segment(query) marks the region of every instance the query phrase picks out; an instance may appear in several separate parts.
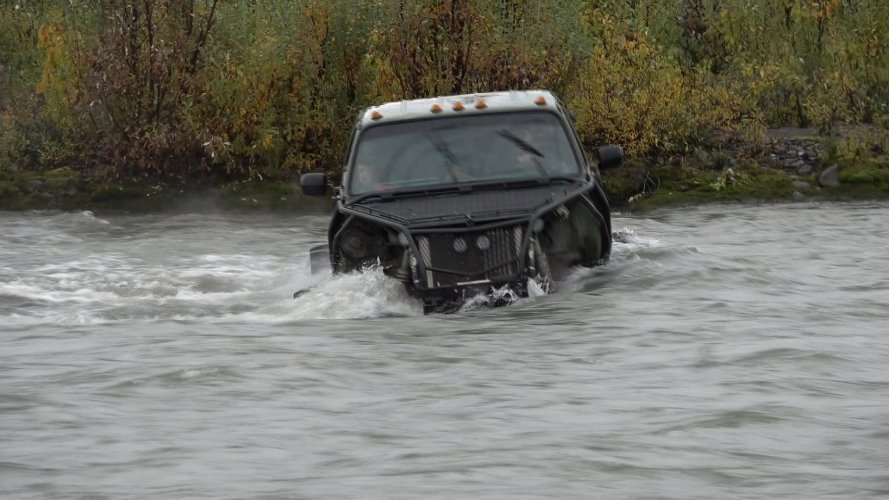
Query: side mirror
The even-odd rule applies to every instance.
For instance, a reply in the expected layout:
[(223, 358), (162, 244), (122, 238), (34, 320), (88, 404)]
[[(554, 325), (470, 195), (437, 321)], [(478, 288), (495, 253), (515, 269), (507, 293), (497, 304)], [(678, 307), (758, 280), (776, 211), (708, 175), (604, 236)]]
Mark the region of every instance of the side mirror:
[(326, 174), (322, 173), (307, 173), (300, 176), (300, 184), (303, 194), (309, 196), (321, 196), (325, 195), (327, 188), (327, 181)]
[(599, 147), (597, 151), (599, 160), (598, 164), (599, 170), (606, 170), (618, 167), (623, 164), (624, 156), (623, 151), (621, 147), (617, 145), (607, 145), (605, 146)]

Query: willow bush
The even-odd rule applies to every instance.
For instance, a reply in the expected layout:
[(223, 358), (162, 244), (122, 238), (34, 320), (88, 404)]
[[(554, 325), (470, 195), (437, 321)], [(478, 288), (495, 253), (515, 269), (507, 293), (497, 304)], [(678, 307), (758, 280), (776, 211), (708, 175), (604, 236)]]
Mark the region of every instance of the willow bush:
[(59, 157), (69, 141), (62, 138), (70, 127), (54, 119), (46, 110), (51, 106), (37, 85), (44, 71), (45, 48), (48, 35), (56, 30), (65, 17), (65, 10), (50, 0), (35, 1), (28, 2), (0, 2), (0, 170), (9, 165), (35, 166), (51, 164)]
[(618, 142), (634, 155), (670, 155), (718, 145), (719, 138), (757, 136), (764, 127), (813, 126), (827, 133), (852, 126), (867, 128), (866, 139), (842, 150), (889, 150), (889, 6), (883, 0), (576, 0), (302, 0), (8, 0), (0, 5), (0, 161), (37, 169), (67, 165), (110, 177), (190, 181), (207, 177), (237, 179), (290, 175), (308, 170), (338, 171), (357, 111), (382, 101), (456, 93), (545, 87), (558, 92), (575, 112), (584, 144)]
[(393, 1), (383, 6), (386, 22), (372, 33), (374, 56), (379, 72), (376, 93), (380, 98), (397, 99), (493, 90), (545, 87), (561, 92), (573, 78), (573, 70), (579, 62), (588, 39), (578, 36), (583, 29), (580, 4), (565, 5), (561, 2), (538, 2), (530, 0), (505, 0), (487, 1), (452, 0), (448, 1)]
[(587, 14), (595, 42), (582, 70), (566, 96), (570, 106), (577, 111), (579, 129), (585, 143), (608, 142), (622, 144), (630, 155), (681, 153), (706, 142), (708, 134), (714, 131), (735, 130), (740, 123), (741, 104), (734, 93), (718, 83), (718, 77), (706, 68), (684, 64), (678, 54), (671, 54), (657, 40), (667, 38), (668, 33), (659, 32), (653, 21), (661, 19), (655, 10), (640, 2), (632, 9), (624, 3), (624, 9), (617, 9), (614, 1), (592, 2)]

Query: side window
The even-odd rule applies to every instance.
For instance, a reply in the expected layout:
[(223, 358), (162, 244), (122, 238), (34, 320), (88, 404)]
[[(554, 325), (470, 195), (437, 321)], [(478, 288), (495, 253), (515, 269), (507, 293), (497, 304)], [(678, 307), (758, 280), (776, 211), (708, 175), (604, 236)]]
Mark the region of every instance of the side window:
[(343, 170), (343, 176), (341, 184), (346, 187), (350, 181), (351, 172), (349, 167), (351, 159), (355, 152), (356, 146), (356, 140), (358, 132), (358, 123), (353, 127), (348, 144), (349, 145), (346, 151), (345, 156), (342, 160)]

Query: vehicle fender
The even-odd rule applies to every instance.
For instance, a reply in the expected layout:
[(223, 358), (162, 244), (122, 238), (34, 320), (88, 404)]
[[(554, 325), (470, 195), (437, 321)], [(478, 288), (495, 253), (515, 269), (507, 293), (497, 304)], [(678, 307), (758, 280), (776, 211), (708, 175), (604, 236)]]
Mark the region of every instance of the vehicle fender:
[(335, 258), (336, 253), (333, 248), (335, 236), (340, 230), (346, 219), (346, 215), (339, 210), (339, 203), (332, 217), (331, 218), (328, 229), (328, 246), (329, 264), (333, 273), (339, 272), (339, 268)]

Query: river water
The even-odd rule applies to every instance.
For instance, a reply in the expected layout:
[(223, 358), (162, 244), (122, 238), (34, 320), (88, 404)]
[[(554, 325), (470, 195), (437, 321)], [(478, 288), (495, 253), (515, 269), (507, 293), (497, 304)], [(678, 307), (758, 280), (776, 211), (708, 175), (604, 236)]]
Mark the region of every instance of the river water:
[[(377, 271), (338, 277), (308, 275), (306, 251), (325, 237), (327, 218), (321, 215), (213, 214), (108, 215), (87, 213), (0, 213), (0, 493), (5, 498), (390, 498), (871, 498), (889, 494), (889, 203), (799, 204), (759, 206), (725, 205), (614, 216), (621, 237), (607, 266), (575, 272), (553, 295), (525, 299), (504, 308), (471, 307), (454, 315), (422, 315), (422, 307)], [(291, 293), (312, 284), (314, 290), (294, 300)]]

